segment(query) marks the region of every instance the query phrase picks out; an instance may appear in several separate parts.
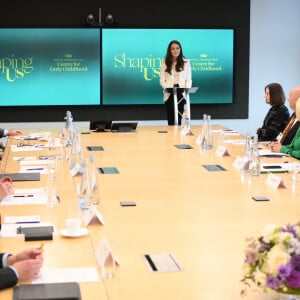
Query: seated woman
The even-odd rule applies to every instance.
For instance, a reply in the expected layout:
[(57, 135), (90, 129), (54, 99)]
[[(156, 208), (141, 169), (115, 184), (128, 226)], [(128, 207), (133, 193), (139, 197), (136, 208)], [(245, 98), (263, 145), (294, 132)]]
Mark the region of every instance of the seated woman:
[[(292, 141), (289, 145), (282, 145), (282, 147), (280, 143), (273, 143), (275, 144), (271, 146), (271, 150), (274, 152), (279, 152), (287, 154), (295, 158), (300, 159), (300, 127), (299, 127)], [(296, 106), (296, 112), (295, 110), (297, 120), (300, 120), (300, 97), (297, 101)]]
[(278, 83), (269, 83), (265, 88), (265, 97), (266, 103), (272, 105), (264, 119), (262, 127), (257, 129), (258, 139), (260, 141), (274, 141), (279, 134), (279, 133), (283, 131), (289, 120), (290, 116), (288, 108), (284, 105), (285, 101), (285, 95), (282, 86)]

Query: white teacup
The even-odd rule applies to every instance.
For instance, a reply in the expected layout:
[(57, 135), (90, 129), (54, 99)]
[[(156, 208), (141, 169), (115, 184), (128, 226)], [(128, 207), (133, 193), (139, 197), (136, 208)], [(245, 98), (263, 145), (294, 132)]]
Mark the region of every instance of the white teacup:
[(76, 235), (80, 233), (81, 219), (79, 218), (67, 218), (65, 222), (68, 233), (68, 234), (72, 235)]

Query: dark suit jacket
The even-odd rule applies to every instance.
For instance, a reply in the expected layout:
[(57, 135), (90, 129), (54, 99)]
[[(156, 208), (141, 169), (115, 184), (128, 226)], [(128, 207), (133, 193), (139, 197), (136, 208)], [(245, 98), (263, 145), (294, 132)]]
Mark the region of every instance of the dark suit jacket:
[(1, 139), (4, 135), (4, 129), (2, 128), (0, 128), (0, 137)]
[(18, 279), (15, 273), (11, 268), (7, 267), (3, 268), (2, 262), (2, 258), (4, 254), (5, 253), (0, 253), (0, 290), (11, 287), (15, 286), (18, 280)]
[(284, 140), (280, 142), (283, 144), (281, 145), (287, 145), (291, 144), (292, 141), (300, 125), (300, 121), (298, 119), (296, 122), (291, 128), (287, 134)]

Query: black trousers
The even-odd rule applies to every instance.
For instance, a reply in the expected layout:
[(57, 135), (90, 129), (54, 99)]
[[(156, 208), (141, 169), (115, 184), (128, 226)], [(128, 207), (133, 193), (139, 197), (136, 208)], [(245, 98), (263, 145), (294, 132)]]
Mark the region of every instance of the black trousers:
[[(165, 105), (167, 116), (168, 125), (175, 125), (174, 108), (174, 96), (172, 92), (169, 97), (165, 102)], [(184, 108), (185, 103), (186, 105), (186, 100), (181, 98), (184, 98), (183, 97), (183, 95), (181, 92), (177, 91), (177, 101), (180, 101), (181, 102), (178, 104), (178, 125), (181, 125), (181, 121), (182, 117), (181, 116), (183, 112)]]

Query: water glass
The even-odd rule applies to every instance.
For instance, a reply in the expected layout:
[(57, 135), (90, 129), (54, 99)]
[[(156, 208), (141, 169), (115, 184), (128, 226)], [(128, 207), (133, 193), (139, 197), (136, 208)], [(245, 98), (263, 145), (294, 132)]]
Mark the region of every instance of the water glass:
[(297, 164), (293, 167), (292, 172), (292, 180), (294, 183), (299, 182), (300, 182), (300, 164)]

